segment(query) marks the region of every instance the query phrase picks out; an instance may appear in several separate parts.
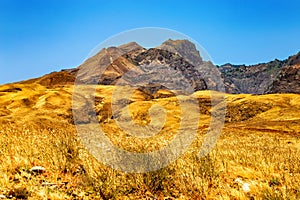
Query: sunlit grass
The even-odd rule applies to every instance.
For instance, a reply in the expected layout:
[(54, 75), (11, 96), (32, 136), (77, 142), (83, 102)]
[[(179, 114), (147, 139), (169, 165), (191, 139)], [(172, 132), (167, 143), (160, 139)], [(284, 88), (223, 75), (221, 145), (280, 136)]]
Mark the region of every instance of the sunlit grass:
[[(97, 161), (86, 149), (81, 143), (74, 125), (70, 123), (71, 96), (70, 88), (60, 88), (49, 91), (44, 88), (27, 87), (16, 93), (4, 93), (0, 98), (2, 115), (0, 123), (0, 195), (13, 198), (34, 199), (300, 199), (300, 136), (299, 95), (265, 95), (261, 96), (243, 95), (226, 95), (228, 109), (225, 126), (219, 139), (213, 150), (204, 157), (198, 157), (198, 153), (201, 147), (203, 138), (209, 126), (210, 117), (209, 92), (202, 91), (195, 93), (200, 105), (200, 123), (197, 133), (197, 137), (185, 154), (165, 168), (150, 173), (127, 173), (115, 170)], [(134, 94), (138, 102), (133, 101), (130, 107), (133, 121), (140, 125), (149, 124), (148, 108), (153, 104), (158, 103), (168, 109), (166, 122), (160, 133), (154, 137), (146, 138), (132, 138), (118, 127), (111, 115), (106, 97), (114, 88), (102, 86), (99, 90), (99, 102), (106, 106), (96, 105), (99, 113), (100, 126), (114, 144), (123, 149), (136, 152), (149, 152), (164, 147), (177, 133), (181, 119), (178, 104), (175, 97), (150, 100), (143, 98), (143, 94)], [(34, 166), (42, 166), (47, 170), (39, 175), (29, 170)], [(22, 103), (25, 97), (29, 99), (32, 105), (28, 106)]]
[[(262, 199), (298, 199), (300, 195), (300, 158), (299, 149), (294, 146), (300, 141), (293, 136), (262, 133), (251, 131), (235, 131), (225, 128), (224, 132), (215, 149), (207, 157), (199, 158), (197, 154), (201, 141), (195, 142), (186, 154), (166, 168), (154, 172), (135, 174), (116, 171), (99, 163), (81, 146), (73, 126), (59, 126), (47, 129), (38, 129), (27, 126), (17, 126), (13, 124), (1, 124), (0, 154), (1, 164), (0, 193), (7, 195), (11, 194), (15, 195), (14, 190), (32, 199), (60, 199), (64, 198), (71, 199), (85, 199), (98, 198), (115, 199), (158, 198), (167, 197), (177, 199), (235, 199), (245, 199), (249, 198)], [(29, 169), (36, 165), (46, 167), (46, 172), (39, 175), (32, 174)], [(241, 184), (234, 181), (238, 178), (250, 185), (250, 192), (243, 191)], [(52, 183), (48, 185), (42, 183)]]

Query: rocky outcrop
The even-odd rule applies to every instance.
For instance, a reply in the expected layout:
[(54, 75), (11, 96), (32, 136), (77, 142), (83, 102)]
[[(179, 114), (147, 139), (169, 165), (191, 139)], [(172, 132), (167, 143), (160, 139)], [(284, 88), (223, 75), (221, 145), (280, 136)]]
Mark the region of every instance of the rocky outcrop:
[(223, 77), (226, 90), (227, 93), (247, 93), (254, 94), (277, 93), (300, 93), (300, 51), (297, 55), (292, 56), (285, 60), (281, 61), (276, 59), (273, 61), (250, 66), (226, 64), (219, 67)]
[(201, 56), (199, 52), (196, 48), (195, 44), (187, 40), (172, 40), (170, 39), (166, 41), (162, 43), (163, 44), (159, 46), (156, 48), (166, 50), (170, 52), (176, 53), (183, 58), (188, 62), (194, 65), (194, 66), (199, 65), (203, 62)]
[(277, 76), (275, 81), (271, 84), (266, 93), (295, 93), (300, 94), (300, 53), (290, 58), (287, 65), (283, 67), (278, 76)]
[(141, 53), (134, 58), (133, 57), (133, 62), (137, 64), (137, 66), (142, 72), (136, 75), (135, 77), (131, 76), (125, 77), (126, 81), (133, 84), (138, 83), (142, 83), (147, 82), (151, 85), (157, 84), (169, 89), (178, 90), (184, 90), (191, 85), (193, 91), (200, 90), (204, 90), (208, 88), (203, 78), (201, 73), (191, 64), (177, 54), (169, 51), (155, 48), (152, 48), (148, 50)]
[(284, 65), (285, 65), (286, 61), (275, 60), (268, 63), (263, 63), (255, 65), (250, 66), (240, 65), (225, 64), (225, 65), (219, 67), (220, 71), (222, 72), (222, 76), (225, 84), (227, 93), (238, 93), (261, 94), (265, 94), (269, 87), (274, 81), (280, 72)]

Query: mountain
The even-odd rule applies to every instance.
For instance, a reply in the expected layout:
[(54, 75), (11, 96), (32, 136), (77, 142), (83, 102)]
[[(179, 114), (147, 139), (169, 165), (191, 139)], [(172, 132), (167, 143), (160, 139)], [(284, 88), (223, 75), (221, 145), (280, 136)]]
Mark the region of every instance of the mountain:
[(178, 53), (181, 57), (185, 58), (188, 62), (194, 65), (199, 65), (203, 62), (199, 52), (196, 48), (195, 44), (187, 40), (174, 40), (168, 39), (168, 40), (162, 43), (163, 44), (159, 46), (156, 48), (166, 50), (170, 52), (174, 52)]
[(300, 63), (300, 52), (282, 61), (276, 59), (267, 63), (262, 63), (250, 66), (227, 64), (215, 67), (211, 62), (204, 61), (193, 43), (187, 40), (173, 40), (169, 39), (157, 47), (148, 49), (144, 48), (135, 42), (132, 42), (115, 47), (104, 48), (76, 68), (64, 70), (46, 75), (40, 78), (25, 81), (22, 83), (38, 83), (44, 86), (51, 87), (73, 84), (75, 80), (79, 83), (107, 85), (126, 84), (141, 88), (153, 94), (161, 88), (166, 88), (178, 90), (187, 90), (188, 87), (191, 92), (202, 90), (213, 90), (224, 91), (220, 82), (224, 82), (225, 92), (233, 94), (240, 93), (258, 94), (275, 93), (300, 93), (299, 69)]
[(299, 69), (300, 63), (300, 51), (297, 55), (291, 56), (287, 59), (282, 61), (276, 59), (273, 61), (267, 63), (263, 63), (249, 66), (243, 65), (238, 65), (226, 64), (219, 67), (223, 77), (226, 90), (227, 93), (247, 93), (254, 94), (277, 93), (300, 93), (300, 81), (299, 77), (300, 73)]
[(198, 90), (203, 90), (207, 89), (205, 82), (201, 76), (200, 72), (196, 70), (194, 66), (183, 57), (189, 53), (193, 56), (188, 57), (192, 63), (202, 63), (202, 60), (194, 44), (186, 40), (184, 41), (174, 41), (168, 40), (159, 47), (155, 48), (145, 49), (133, 42), (128, 44), (122, 45), (118, 47), (112, 47), (103, 49), (97, 54), (89, 59), (77, 68), (76, 71), (78, 70), (77, 79), (82, 82), (92, 84), (102, 84), (106, 85), (113, 84), (128, 84), (133, 86), (144, 87), (144, 84), (151, 91), (156, 91), (162, 87), (176, 87), (172, 89), (184, 90), (188, 84), (192, 85), (193, 91)]
[(282, 69), (279, 74), (271, 85), (267, 91), (267, 93), (300, 93), (300, 51), (299, 53), (295, 55), (290, 57), (286, 60), (286, 64)]
[(266, 93), (269, 87), (274, 81), (277, 77), (285, 64), (285, 61), (274, 60), (268, 63), (264, 63), (250, 66), (226, 64), (219, 67), (220, 71), (222, 72), (222, 76), (224, 80), (224, 84), (226, 85), (226, 93), (240, 93), (261, 94)]

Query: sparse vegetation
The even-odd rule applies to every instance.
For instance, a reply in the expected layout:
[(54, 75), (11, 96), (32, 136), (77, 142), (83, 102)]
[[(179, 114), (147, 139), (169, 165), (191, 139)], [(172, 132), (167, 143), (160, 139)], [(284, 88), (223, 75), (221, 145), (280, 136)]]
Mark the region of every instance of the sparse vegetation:
[[(197, 137), (185, 154), (165, 168), (150, 173), (127, 173), (114, 170), (97, 161), (84, 147), (78, 137), (75, 126), (69, 123), (68, 119), (60, 120), (68, 115), (51, 115), (53, 119), (40, 120), (51, 111), (58, 99), (63, 98), (67, 102), (70, 94), (66, 92), (67, 97), (57, 96), (55, 98), (47, 93), (48, 100), (44, 106), (40, 102), (43, 98), (27, 96), (31, 103), (39, 102), (40, 110), (40, 115), (36, 114), (39, 110), (34, 110), (35, 115), (27, 115), (26, 120), (14, 121), (12, 119), (21, 119), (16, 110), (11, 109), (13, 114), (3, 117), (0, 122), (0, 195), (17, 199), (300, 199), (300, 135), (299, 130), (300, 118), (297, 112), (299, 95), (267, 95), (263, 96), (241, 95), (227, 95), (226, 101), (230, 105), (252, 105), (251, 109), (258, 109), (248, 118), (242, 116), (243, 109), (232, 112), (229, 117), (237, 116), (235, 112), (242, 112), (237, 115), (242, 117), (244, 121), (236, 120), (226, 123), (216, 147), (205, 157), (199, 158), (197, 154), (201, 146), (203, 137), (206, 133), (209, 120), (209, 108), (203, 107), (203, 114)], [(180, 113), (173, 110), (173, 115), (167, 114), (167, 119), (172, 121), (166, 124), (169, 128), (163, 128), (161, 133), (156, 136), (160, 139), (147, 139), (148, 149), (142, 140), (132, 140), (118, 130), (112, 119), (103, 121), (103, 130), (112, 130), (107, 135), (114, 143), (122, 148), (133, 151), (139, 151), (154, 150), (163, 146), (173, 135), (178, 126), (170, 126), (177, 120)], [(139, 112), (139, 108), (132, 105), (134, 120), (142, 120), (146, 111), (142, 106)], [(172, 108), (174, 96), (169, 98), (157, 99), (153, 103), (160, 103), (168, 108)], [(42, 173), (33, 173), (30, 169), (34, 166), (42, 166), (47, 170)], [(206, 98), (207, 93), (201, 91), (195, 95), (199, 98)], [(268, 109), (255, 108), (254, 101), (260, 106), (262, 101)], [(2, 101), (2, 105), (7, 107), (7, 101)], [(250, 190), (245, 190), (247, 183)], [(52, 94), (56, 94), (52, 87)], [(108, 89), (103, 87), (102, 92)], [(66, 110), (70, 109), (67, 105)]]
[[(159, 199), (163, 197), (178, 199), (207, 199), (211, 198), (226, 199), (246, 199), (250, 198), (261, 199), (298, 199), (300, 195), (300, 162), (299, 149), (287, 144), (287, 139), (295, 144), (300, 142), (292, 136), (283, 135), (283, 136), (252, 131), (233, 131), (226, 129), (214, 150), (204, 158), (197, 157), (197, 150), (199, 146), (196, 142), (186, 154), (166, 168), (153, 172), (141, 174), (133, 174), (116, 171), (97, 162), (80, 144), (73, 126), (64, 126), (47, 129), (38, 129), (26, 126), (20, 127), (13, 124), (1, 124), (1, 147), (0, 152), (1, 160), (0, 169), (1, 173), (0, 184), (0, 194), (17, 198), (42, 199), (123, 199), (150, 198)], [(238, 177), (249, 184), (251, 191), (246, 194), (235, 181)], [(41, 174), (31, 174), (30, 168), (37, 165), (46, 167), (46, 172)]]

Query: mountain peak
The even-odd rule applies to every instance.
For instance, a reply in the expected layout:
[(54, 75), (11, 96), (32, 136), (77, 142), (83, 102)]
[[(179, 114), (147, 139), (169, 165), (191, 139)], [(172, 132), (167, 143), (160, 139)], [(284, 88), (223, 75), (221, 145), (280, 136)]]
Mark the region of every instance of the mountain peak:
[(288, 60), (288, 64), (291, 65), (300, 65), (300, 52), (296, 53), (298, 54), (289, 57)]
[(167, 40), (161, 44), (172, 45), (178, 45), (176, 46), (183, 45), (190, 45), (194, 47), (195, 49), (195, 45), (191, 42), (189, 40), (185, 39), (179, 40), (181, 39), (175, 40), (169, 39)]
[(129, 52), (134, 50), (145, 49), (137, 43), (135, 42), (129, 42), (129, 43), (118, 46), (117, 48), (125, 52)]
[(178, 53), (179, 55), (185, 59), (190, 63), (194, 65), (198, 65), (202, 63), (203, 62), (199, 52), (196, 48), (195, 44), (194, 44), (188, 40), (184, 39), (185, 40), (176, 40), (168, 39), (168, 40), (164, 42), (158, 47), (157, 48), (169, 51), (174, 53)]

